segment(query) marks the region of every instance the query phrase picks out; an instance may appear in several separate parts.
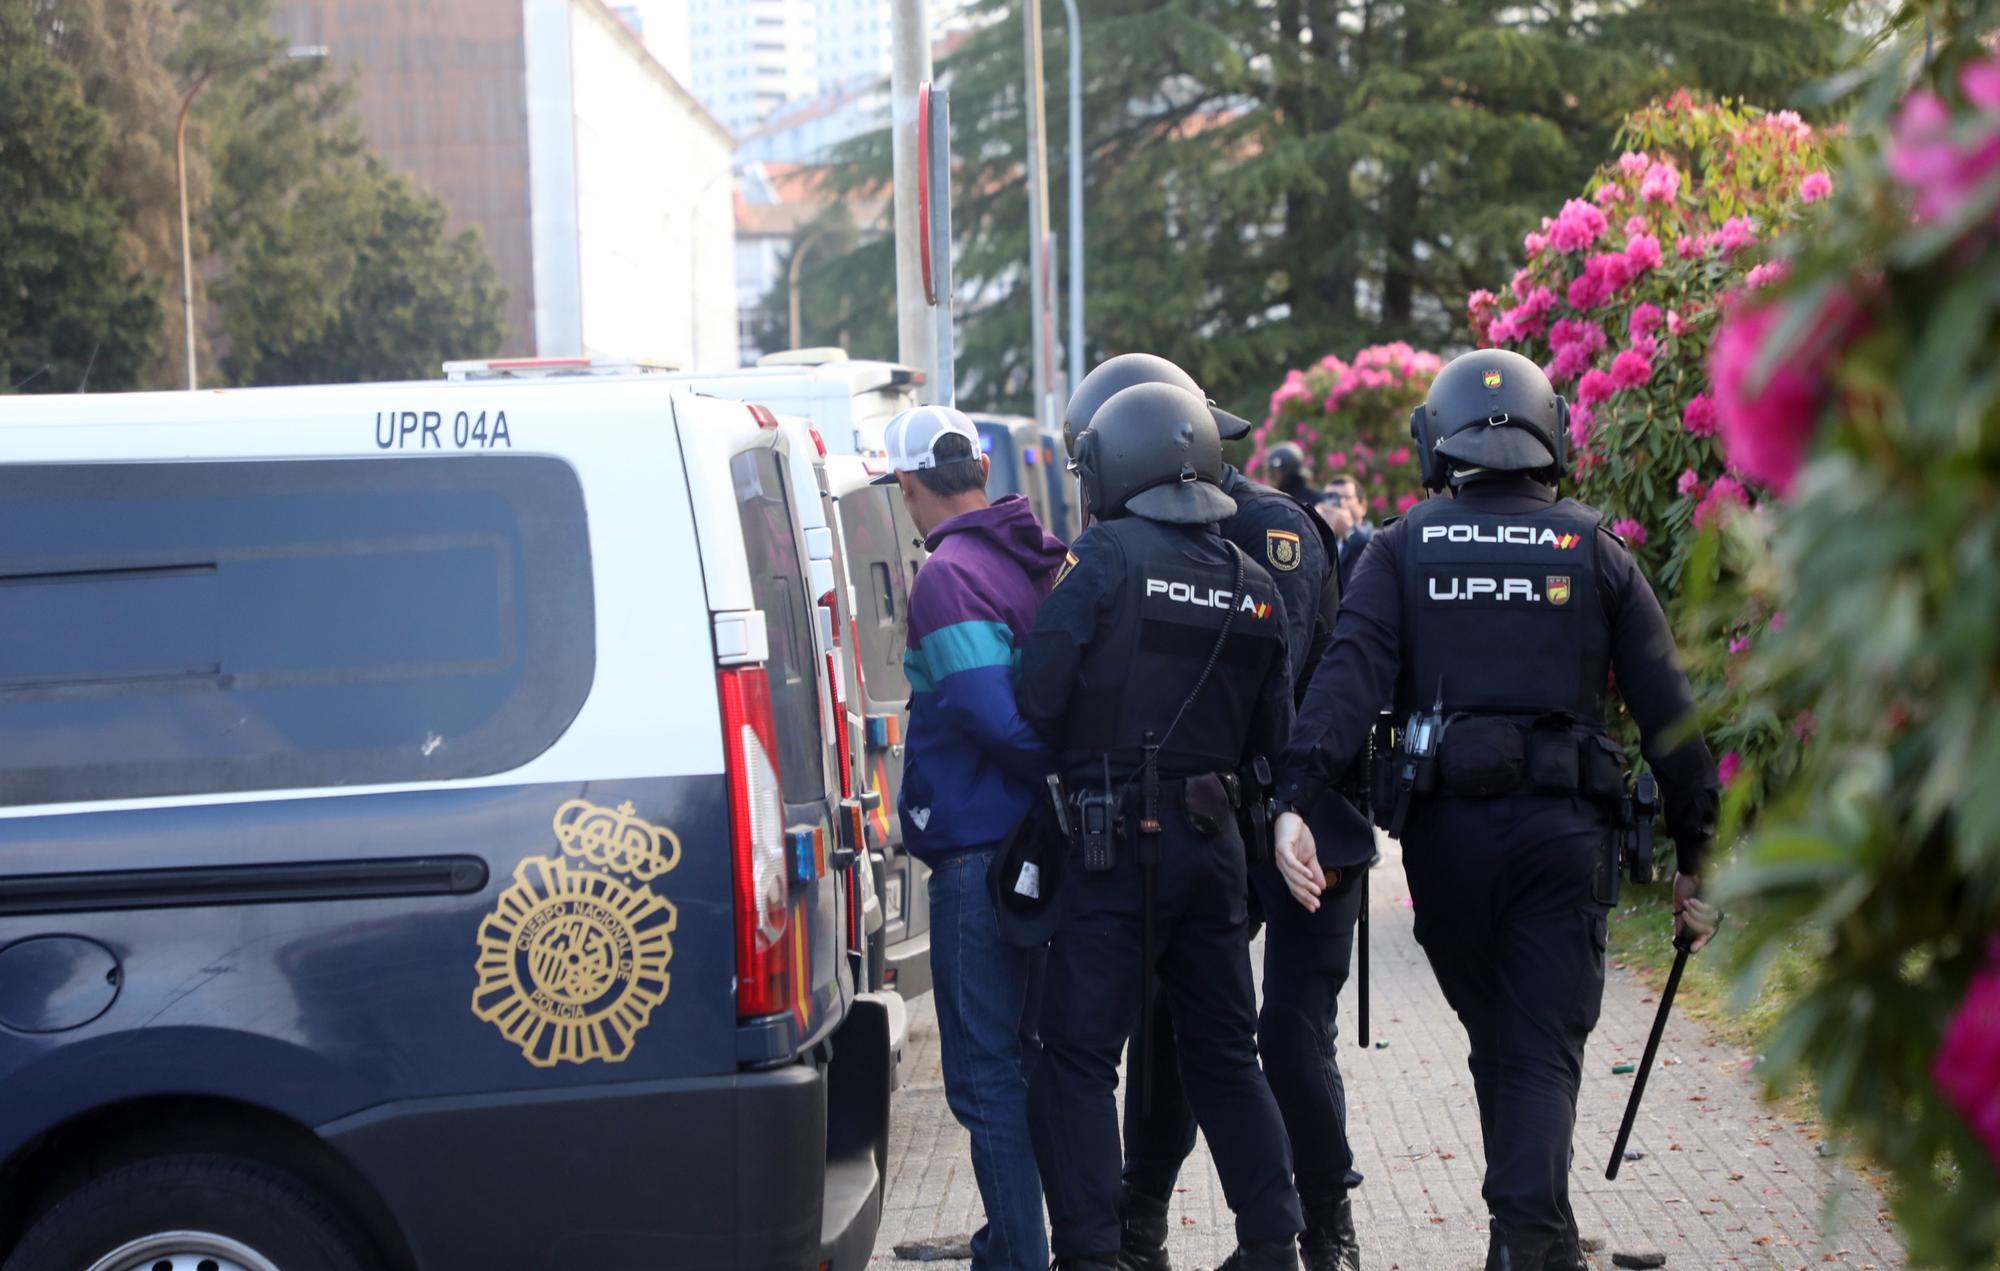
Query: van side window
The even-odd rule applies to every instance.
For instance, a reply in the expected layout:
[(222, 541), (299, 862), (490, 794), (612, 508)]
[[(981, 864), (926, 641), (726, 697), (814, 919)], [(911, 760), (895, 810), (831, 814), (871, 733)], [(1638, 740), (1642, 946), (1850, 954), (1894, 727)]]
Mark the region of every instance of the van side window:
[(581, 489), (566, 463), (533, 455), (275, 461), (0, 465), (0, 806), (425, 781), (483, 776), (523, 765), (554, 744), (581, 708), (594, 678), (594, 605), (588, 532)]
[(851, 561), (868, 563), (865, 573), (859, 574), (866, 591), (859, 601), (857, 615), (866, 684), (871, 697), (878, 701), (900, 701), (908, 697), (909, 687), (904, 671), (904, 628), (898, 625), (898, 616), (907, 606), (907, 583), (900, 565), (900, 546), (895, 540), (894, 520), (889, 499), (901, 497), (893, 487), (868, 486), (842, 498), (842, 519)]
[(798, 805), (818, 800), (825, 795), (818, 680), (812, 622), (806, 606), (806, 585), (782, 455), (761, 448), (735, 456), (731, 465), (749, 570), (758, 606), (765, 616), (770, 656), (767, 666), (785, 802)]

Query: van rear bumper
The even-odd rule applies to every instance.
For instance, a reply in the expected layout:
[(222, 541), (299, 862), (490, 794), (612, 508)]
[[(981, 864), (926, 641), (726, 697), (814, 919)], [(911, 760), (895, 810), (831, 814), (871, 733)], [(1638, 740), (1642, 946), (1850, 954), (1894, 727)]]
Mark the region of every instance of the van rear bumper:
[(384, 1106), (321, 1127), (320, 1133), (381, 1195), (422, 1271), (537, 1271), (587, 1267), (597, 1271), (657, 1271), (661, 1268), (813, 1268), (828, 1260), (839, 1269), (864, 1267), (879, 1227), (888, 1112), (887, 1014), (862, 1006), (835, 1037), (835, 1065), (807, 1065), (729, 1076), (448, 1098)]

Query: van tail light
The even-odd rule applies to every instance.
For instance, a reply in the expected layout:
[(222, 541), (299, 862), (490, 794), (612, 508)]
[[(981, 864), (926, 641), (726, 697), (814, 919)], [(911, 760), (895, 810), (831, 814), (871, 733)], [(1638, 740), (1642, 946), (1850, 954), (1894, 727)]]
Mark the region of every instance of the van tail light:
[(793, 981), (799, 933), (791, 919), (787, 843), (772, 709), (767, 674), (762, 667), (721, 669), (719, 683), (726, 740), (726, 761), (730, 808), (739, 1019), (775, 1014), (793, 1008), (796, 987)]
[(820, 597), (819, 604), (829, 611), (833, 647), (827, 656), (827, 670), (833, 709), (833, 726), (837, 739), (841, 798), (846, 799), (854, 798), (852, 766), (852, 743), (845, 699), (846, 695), (843, 672), (840, 616), (836, 592), (830, 590)]

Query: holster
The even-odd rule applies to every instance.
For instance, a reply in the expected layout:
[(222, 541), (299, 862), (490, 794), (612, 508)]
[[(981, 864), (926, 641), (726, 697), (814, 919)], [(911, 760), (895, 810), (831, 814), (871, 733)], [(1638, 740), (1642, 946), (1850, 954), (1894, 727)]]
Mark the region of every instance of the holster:
[(1270, 859), (1275, 829), (1273, 775), (1268, 759), (1258, 755), (1235, 779), (1239, 786), (1238, 813), (1247, 862), (1253, 866)]

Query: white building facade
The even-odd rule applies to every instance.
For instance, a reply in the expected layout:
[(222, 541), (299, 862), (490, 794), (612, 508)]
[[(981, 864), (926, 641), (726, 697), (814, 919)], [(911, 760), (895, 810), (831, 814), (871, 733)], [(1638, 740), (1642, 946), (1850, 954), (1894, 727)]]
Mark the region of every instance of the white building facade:
[(746, 133), (780, 104), (817, 91), (816, 0), (687, 0), (691, 87), (698, 98), (734, 133)]

